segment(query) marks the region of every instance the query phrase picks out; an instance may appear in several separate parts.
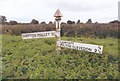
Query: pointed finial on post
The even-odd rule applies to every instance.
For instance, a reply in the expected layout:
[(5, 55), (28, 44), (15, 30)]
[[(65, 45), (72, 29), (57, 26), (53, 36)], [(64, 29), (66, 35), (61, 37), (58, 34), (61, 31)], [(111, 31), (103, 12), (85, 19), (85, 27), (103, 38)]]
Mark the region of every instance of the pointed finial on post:
[(62, 18), (63, 16), (60, 11), (59, 9), (55, 12), (54, 16), (56, 21), (57, 21), (61, 20), (61, 16)]

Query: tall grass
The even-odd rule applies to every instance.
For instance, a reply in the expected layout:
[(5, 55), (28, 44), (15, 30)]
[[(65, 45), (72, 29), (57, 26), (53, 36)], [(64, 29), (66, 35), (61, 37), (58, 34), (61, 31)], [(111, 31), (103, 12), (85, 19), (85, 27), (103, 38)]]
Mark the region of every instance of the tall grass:
[[(83, 43), (99, 44), (104, 46), (104, 50), (103, 54), (98, 54), (75, 50), (64, 48), (63, 47), (60, 54), (57, 54), (55, 50), (56, 45), (56, 39), (54, 38), (40, 39), (36, 39), (22, 40), (21, 36), (17, 36), (3, 35), (3, 46), (2, 50), (3, 64), (3, 79), (7, 78), (22, 79), (28, 79), (26, 78), (35, 79), (118, 79), (118, 59), (117, 55), (118, 47), (116, 46), (117, 44), (117, 39), (110, 38), (102, 39), (97, 39), (99, 38), (94, 39), (82, 37), (77, 38), (71, 37), (62, 37), (63, 40), (68, 40)], [(112, 50), (107, 50), (110, 49)]]

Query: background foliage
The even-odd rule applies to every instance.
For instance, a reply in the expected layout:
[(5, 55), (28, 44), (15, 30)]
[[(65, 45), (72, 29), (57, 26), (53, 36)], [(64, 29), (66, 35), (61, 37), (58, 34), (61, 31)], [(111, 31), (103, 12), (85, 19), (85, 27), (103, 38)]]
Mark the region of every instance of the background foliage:
[[(116, 38), (120, 38), (120, 35), (117, 34), (119, 34), (118, 23), (111, 23), (107, 24), (109, 23), (104, 24), (96, 23), (92, 23), (84, 24), (86, 23), (70, 24), (62, 23), (61, 26), (61, 34), (62, 36), (73, 37), (82, 37), (80, 36), (89, 37), (95, 37), (93, 38), (97, 37), (102, 38), (111, 37)], [(2, 30), (3, 34), (17, 35), (21, 35), (21, 33), (39, 32), (44, 31), (48, 31), (55, 30), (55, 24), (53, 23), (46, 24), (45, 22), (42, 22), (42, 24), (32, 24), (24, 25), (18, 24), (20, 25), (3, 25), (3, 29)]]

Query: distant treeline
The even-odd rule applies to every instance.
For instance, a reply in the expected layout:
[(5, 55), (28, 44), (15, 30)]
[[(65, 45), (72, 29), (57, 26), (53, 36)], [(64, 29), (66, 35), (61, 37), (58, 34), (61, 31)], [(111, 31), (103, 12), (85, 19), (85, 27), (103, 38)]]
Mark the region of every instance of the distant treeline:
[[(111, 23), (113, 22), (104, 24), (96, 23), (80, 23), (80, 21), (79, 21), (76, 23), (69, 21), (67, 23), (63, 23), (62, 21), (61, 26), (61, 36), (76, 37), (80, 37), (82, 36), (94, 38), (98, 37), (102, 39), (103, 38), (109, 37), (120, 38), (120, 35), (117, 34), (119, 34), (118, 29), (118, 23)], [(10, 24), (8, 25), (6, 24), (2, 26), (2, 33), (4, 34), (17, 35), (21, 35), (21, 33), (39, 32), (48, 31), (55, 31), (56, 27), (55, 29), (55, 24), (51, 22), (49, 22), (49, 24), (44, 23), (46, 22), (42, 22), (39, 24), (24, 24), (10, 25)]]

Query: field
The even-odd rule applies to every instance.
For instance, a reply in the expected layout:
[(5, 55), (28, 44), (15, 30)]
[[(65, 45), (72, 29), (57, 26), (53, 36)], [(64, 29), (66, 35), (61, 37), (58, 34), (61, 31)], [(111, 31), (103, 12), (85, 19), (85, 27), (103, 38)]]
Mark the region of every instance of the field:
[(120, 48), (118, 49), (118, 39), (110, 38), (101, 39), (97, 38), (74, 37), (62, 37), (63, 40), (68, 40), (76, 42), (94, 44), (101, 45), (104, 47), (103, 54), (98, 54), (75, 50), (63, 48), (62, 49), (60, 53), (60, 54), (55, 51), (56, 46), (55, 43), (56, 39), (54, 38), (40, 39), (36, 39), (22, 40), (21, 36), (15, 36), (7, 35), (3, 35), (2, 40), (2, 54), (3, 60), (2, 58), (3, 66), (3, 79), (9, 78), (20, 79), (66, 79), (118, 79), (118, 72), (119, 74), (118, 67), (118, 51)]

